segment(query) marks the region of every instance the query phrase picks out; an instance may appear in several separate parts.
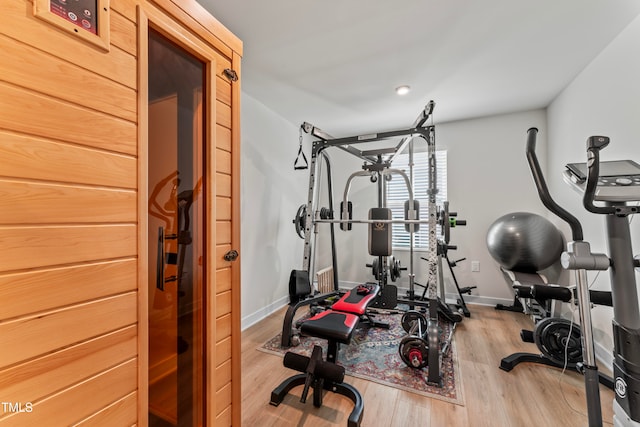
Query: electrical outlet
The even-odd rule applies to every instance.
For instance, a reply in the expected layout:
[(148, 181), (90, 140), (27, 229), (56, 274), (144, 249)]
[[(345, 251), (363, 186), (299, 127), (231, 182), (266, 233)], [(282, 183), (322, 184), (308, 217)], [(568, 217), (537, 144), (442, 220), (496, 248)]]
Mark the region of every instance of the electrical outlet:
[(480, 262), (478, 261), (472, 261), (471, 264), (471, 271), (474, 272), (479, 272), (480, 270)]

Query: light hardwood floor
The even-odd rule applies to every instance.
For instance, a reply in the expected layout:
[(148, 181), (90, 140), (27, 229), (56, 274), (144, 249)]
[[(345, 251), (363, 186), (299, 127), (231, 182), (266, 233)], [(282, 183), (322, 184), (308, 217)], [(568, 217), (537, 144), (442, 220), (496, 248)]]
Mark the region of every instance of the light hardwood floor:
[[(514, 352), (524, 351), (537, 353), (535, 345), (520, 341), (520, 329), (531, 328), (531, 321), (525, 315), (496, 310), (492, 307), (470, 305), (471, 318), (465, 318), (455, 332), (455, 343), (464, 393), (464, 406), (444, 402), (348, 376), (344, 380), (358, 389), (362, 395), (365, 407), (362, 426), (373, 427), (418, 425), (422, 427), (468, 426), (515, 427), (525, 426), (556, 427), (587, 426), (587, 420), (582, 377), (578, 374), (536, 364), (522, 363), (509, 373), (499, 370), (500, 359)], [(284, 311), (280, 310), (242, 333), (242, 425), (247, 427), (288, 426), (345, 426), (353, 405), (347, 398), (329, 392), (325, 394), (322, 408), (314, 408), (310, 396), (305, 405), (299, 402), (301, 387), (295, 388), (277, 408), (269, 404), (270, 393), (281, 381), (296, 372), (282, 366), (282, 358), (255, 350), (281, 330)], [(604, 425), (611, 425), (613, 392), (600, 386)]]

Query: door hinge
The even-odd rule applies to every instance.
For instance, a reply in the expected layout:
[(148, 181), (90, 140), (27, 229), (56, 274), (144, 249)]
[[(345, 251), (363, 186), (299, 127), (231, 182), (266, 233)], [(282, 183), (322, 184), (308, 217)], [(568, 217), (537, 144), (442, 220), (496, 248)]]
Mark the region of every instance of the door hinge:
[(234, 82), (238, 80), (238, 76), (235, 70), (228, 68), (227, 68), (223, 70), (223, 74), (231, 81)]

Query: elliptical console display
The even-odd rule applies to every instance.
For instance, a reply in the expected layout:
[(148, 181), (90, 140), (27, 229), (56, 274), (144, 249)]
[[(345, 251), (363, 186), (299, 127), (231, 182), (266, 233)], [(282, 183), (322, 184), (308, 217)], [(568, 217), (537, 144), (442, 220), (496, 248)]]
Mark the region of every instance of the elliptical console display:
[[(629, 160), (624, 160), (620, 161), (610, 161), (600, 162), (600, 171), (594, 196), (594, 201), (619, 202), (625, 202), (640, 201), (640, 165), (633, 161)], [(563, 174), (565, 180), (581, 193), (584, 193), (588, 176), (588, 168), (586, 163), (571, 163), (566, 165), (566, 169)]]

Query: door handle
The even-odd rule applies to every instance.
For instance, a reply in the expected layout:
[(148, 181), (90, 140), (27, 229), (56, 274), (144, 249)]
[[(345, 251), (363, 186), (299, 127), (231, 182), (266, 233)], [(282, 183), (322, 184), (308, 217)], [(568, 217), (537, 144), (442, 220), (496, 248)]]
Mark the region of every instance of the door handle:
[(164, 291), (164, 276), (165, 264), (164, 241), (164, 229), (161, 225), (158, 229), (158, 242), (157, 253), (156, 276), (156, 285), (157, 289)]
[(229, 250), (224, 256), (225, 261), (227, 261), (231, 262), (236, 260), (239, 255), (238, 251), (234, 250)]

